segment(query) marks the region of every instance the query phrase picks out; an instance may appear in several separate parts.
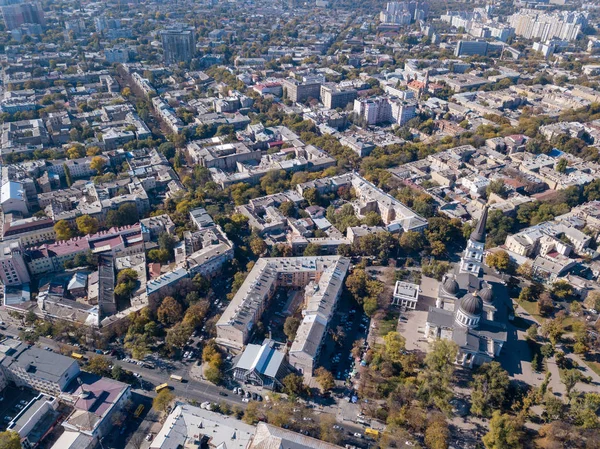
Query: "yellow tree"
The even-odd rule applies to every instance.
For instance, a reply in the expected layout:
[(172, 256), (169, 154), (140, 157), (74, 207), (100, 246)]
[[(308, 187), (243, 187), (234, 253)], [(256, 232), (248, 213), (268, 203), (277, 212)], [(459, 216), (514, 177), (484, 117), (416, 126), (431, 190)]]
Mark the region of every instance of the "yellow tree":
[(54, 226), (54, 232), (55, 230), (57, 240), (67, 240), (73, 237), (74, 233), (72, 228), (66, 220), (59, 220)]
[(85, 235), (97, 233), (99, 226), (98, 220), (86, 214), (81, 216), (76, 219), (76, 224), (78, 229), (80, 233)]
[(90, 163), (90, 168), (97, 171), (99, 173), (103, 172), (104, 167), (106, 164), (106, 159), (101, 156), (94, 156), (91, 162)]

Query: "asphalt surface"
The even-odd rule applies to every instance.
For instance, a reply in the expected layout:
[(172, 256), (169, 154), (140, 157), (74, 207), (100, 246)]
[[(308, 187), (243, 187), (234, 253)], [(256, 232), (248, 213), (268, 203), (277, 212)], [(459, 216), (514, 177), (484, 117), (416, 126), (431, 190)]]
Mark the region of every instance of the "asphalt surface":
[[(160, 359), (154, 360), (156, 368), (149, 368), (108, 355), (102, 355), (112, 363), (121, 366), (124, 370), (141, 375), (141, 382), (132, 385), (132, 390), (136, 399), (135, 402), (144, 404), (145, 408), (144, 414), (139, 419), (132, 422), (128, 421), (122, 429), (103, 440), (101, 446), (105, 449), (135, 449), (148, 447), (145, 437), (158, 419), (158, 414), (151, 409), (152, 398), (156, 396), (154, 387), (163, 383), (168, 383), (173, 395), (189, 402), (195, 402), (199, 404), (206, 401), (219, 403), (224, 402), (233, 407), (245, 409), (248, 404), (241, 401), (242, 397), (225, 388), (217, 386), (208, 382), (202, 382), (189, 378), (189, 372), (194, 361), (167, 361)], [(344, 442), (363, 448), (368, 447), (369, 443), (366, 439), (357, 439), (352, 436), (356, 432), (364, 434), (365, 426), (345, 421), (339, 424), (344, 435)], [(25, 327), (8, 316), (6, 311), (0, 310), (0, 320), (5, 321), (4, 329), (0, 329), (0, 333), (17, 339), (21, 331), (17, 327)], [(60, 344), (51, 339), (40, 337), (36, 345), (60, 353)], [(76, 350), (88, 358), (98, 355), (96, 352)], [(171, 374), (180, 375), (183, 379), (182, 383), (170, 379)]]

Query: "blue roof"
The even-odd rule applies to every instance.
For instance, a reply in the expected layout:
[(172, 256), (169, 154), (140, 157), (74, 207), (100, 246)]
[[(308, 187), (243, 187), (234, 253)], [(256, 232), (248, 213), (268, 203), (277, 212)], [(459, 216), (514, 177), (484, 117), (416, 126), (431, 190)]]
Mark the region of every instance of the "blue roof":
[(556, 148), (554, 148), (547, 154), (551, 157), (554, 158), (558, 158), (564, 155), (565, 153), (562, 151)]

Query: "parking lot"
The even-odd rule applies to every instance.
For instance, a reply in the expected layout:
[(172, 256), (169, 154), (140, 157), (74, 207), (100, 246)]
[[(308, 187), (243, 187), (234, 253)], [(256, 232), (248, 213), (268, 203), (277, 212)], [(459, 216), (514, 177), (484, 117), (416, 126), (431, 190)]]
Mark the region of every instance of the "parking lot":
[(366, 339), (368, 329), (370, 324), (370, 320), (364, 313), (362, 307), (349, 297), (343, 296), (339, 301), (338, 309), (330, 326), (330, 330), (323, 346), (320, 358), (320, 365), (331, 371), (337, 381), (345, 381), (353, 370), (354, 360), (351, 353), (354, 341), (361, 339)]
[(0, 425), (3, 430), (6, 429), (7, 424), (20, 413), (24, 406), (26, 406), (31, 400), (37, 396), (37, 393), (31, 390), (17, 388), (13, 385), (9, 385), (3, 392), (2, 395), (3, 400), (0, 403), (0, 415), (2, 418)]

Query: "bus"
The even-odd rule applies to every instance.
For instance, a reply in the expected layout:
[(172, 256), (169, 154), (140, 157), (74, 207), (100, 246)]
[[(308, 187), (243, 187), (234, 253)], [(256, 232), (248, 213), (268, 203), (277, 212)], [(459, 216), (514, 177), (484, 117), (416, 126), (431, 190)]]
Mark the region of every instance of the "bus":
[(378, 430), (370, 428), (366, 428), (364, 433), (366, 434), (364, 435), (371, 437), (375, 439), (379, 437), (380, 433)]
[(164, 383), (155, 387), (155, 391), (158, 393), (163, 390), (166, 389), (168, 389), (168, 383)]
[(182, 382), (183, 380), (182, 376), (176, 375), (171, 374), (170, 377), (170, 379), (175, 381)]
[(79, 360), (83, 360), (85, 359), (84, 355), (80, 354), (81, 353), (72, 352), (71, 357), (76, 359)]
[(139, 418), (142, 413), (144, 410), (144, 405), (142, 404), (140, 404), (136, 409), (134, 413), (135, 418)]

